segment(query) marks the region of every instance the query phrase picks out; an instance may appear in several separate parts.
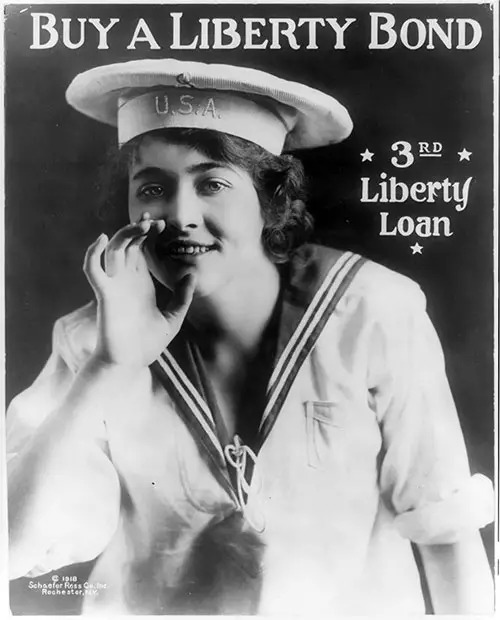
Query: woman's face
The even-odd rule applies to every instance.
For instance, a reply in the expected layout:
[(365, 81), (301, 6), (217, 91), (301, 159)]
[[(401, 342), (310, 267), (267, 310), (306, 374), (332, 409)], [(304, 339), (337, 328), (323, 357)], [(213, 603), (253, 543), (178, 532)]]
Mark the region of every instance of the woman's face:
[(251, 178), (247, 172), (238, 167), (215, 161), (187, 146), (167, 143), (163, 140), (148, 136), (141, 144), (138, 155), (129, 172), (129, 216), (132, 223), (148, 212), (153, 219), (163, 219), (166, 224), (165, 231), (155, 240), (147, 240), (145, 250), (149, 268), (159, 282), (172, 289), (187, 272), (195, 272), (198, 294), (206, 296), (251, 270), (256, 260), (266, 259), (261, 240), (263, 225), (259, 200)]

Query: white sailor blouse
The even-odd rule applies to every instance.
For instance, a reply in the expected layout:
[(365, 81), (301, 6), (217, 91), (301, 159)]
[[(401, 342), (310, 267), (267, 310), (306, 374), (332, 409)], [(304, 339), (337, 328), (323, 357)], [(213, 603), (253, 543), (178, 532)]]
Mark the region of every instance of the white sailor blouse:
[[(108, 403), (103, 414), (106, 463), (92, 501), (82, 507), (77, 486), (71, 484), (74, 462), (65, 463), (55, 484), (61, 485), (53, 538), (29, 574), (33, 576), (97, 557), (90, 581), (108, 584), (96, 597), (86, 597), (83, 613), (114, 614), (224, 613), (297, 614), (332, 613), (359, 614), (424, 612), (423, 596), (410, 542), (433, 544), (454, 542), (466, 533), (491, 521), (491, 485), (484, 476), (470, 474), (463, 437), (446, 376), (442, 349), (425, 309), (425, 296), (413, 281), (359, 255), (308, 245), (307, 256), (289, 266), (281, 300), (277, 349), (258, 432), (251, 446), (238, 437), (222, 440), (194, 344), (179, 334), (150, 369), (150, 373), (133, 398), (114, 407)], [(94, 302), (55, 322), (52, 355), (35, 383), (12, 402), (7, 420), (8, 447), (13, 459), (47, 416), (64, 397), (74, 377), (96, 344), (95, 307)], [(79, 464), (78, 480), (93, 490), (95, 472)], [(217, 557), (217, 534), (206, 544), (203, 533), (218, 530), (223, 549)], [(246, 606), (244, 579), (256, 584)], [(229, 581), (232, 591), (215, 600)], [(237, 518), (238, 526), (223, 528)]]

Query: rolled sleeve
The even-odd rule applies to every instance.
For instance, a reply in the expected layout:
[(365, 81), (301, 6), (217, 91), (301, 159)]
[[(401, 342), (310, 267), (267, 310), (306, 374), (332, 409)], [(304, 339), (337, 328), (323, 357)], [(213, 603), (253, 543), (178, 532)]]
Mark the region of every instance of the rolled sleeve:
[(382, 497), (395, 515), (395, 525), (403, 536), (421, 544), (441, 544), (454, 542), (471, 530), (482, 527), (493, 520), (493, 495), (491, 483), (483, 476), (471, 477), (463, 435), (446, 374), (444, 357), (439, 339), (425, 309), (425, 296), (414, 283), (405, 290), (389, 294), (376, 305), (372, 334), (372, 363), (370, 392), (382, 432), (383, 446), (379, 477), (379, 483)]
[(458, 542), (461, 536), (485, 526), (492, 522), (494, 510), (494, 498), (493, 485), (488, 478), (480, 474), (476, 474), (467, 480), (460, 488), (441, 500), (427, 503), (423, 505), (418, 509), (408, 511), (399, 515), (395, 519), (395, 525), (400, 534), (418, 544), (446, 544)]

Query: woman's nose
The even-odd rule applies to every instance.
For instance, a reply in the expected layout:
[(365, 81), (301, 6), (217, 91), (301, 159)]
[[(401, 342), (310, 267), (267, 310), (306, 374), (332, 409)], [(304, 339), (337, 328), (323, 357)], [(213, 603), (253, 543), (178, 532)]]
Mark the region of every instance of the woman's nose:
[(202, 213), (202, 205), (199, 196), (196, 195), (196, 192), (188, 188), (179, 187), (175, 195), (173, 195), (166, 206), (164, 216), (167, 226), (171, 226), (183, 230), (183, 229), (196, 228), (201, 224), (203, 218)]

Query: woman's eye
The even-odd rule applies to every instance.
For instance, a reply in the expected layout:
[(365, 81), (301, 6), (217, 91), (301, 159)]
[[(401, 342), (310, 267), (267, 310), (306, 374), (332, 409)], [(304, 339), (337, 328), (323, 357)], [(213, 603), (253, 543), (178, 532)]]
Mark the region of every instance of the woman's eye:
[(229, 187), (229, 185), (219, 180), (210, 179), (205, 181), (200, 184), (200, 189), (203, 193), (210, 194), (216, 194)]
[(147, 198), (151, 199), (163, 197), (165, 193), (163, 186), (158, 184), (149, 183), (140, 187), (137, 192), (137, 196), (143, 198)]

